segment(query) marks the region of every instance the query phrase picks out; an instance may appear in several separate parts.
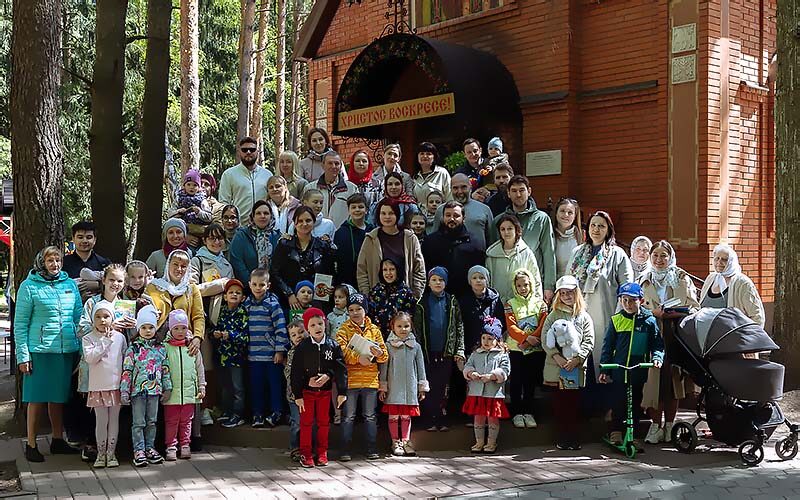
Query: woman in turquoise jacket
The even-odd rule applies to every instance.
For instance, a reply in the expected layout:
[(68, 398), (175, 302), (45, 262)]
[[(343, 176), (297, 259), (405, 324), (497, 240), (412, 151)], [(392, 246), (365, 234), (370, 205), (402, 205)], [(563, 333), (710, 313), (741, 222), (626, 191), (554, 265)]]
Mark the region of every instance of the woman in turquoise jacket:
[(80, 347), (76, 333), (82, 310), (81, 297), (76, 283), (62, 270), (62, 254), (58, 247), (48, 246), (37, 254), (33, 268), (18, 289), (13, 332), (16, 348), (16, 358), (23, 381), (22, 401), (27, 404), (27, 441), (25, 453), (27, 460), (40, 463), (45, 459), (38, 450), (36, 443), (37, 416), (42, 408), (47, 404), (53, 437), (50, 449), (53, 454), (77, 453), (63, 439), (62, 409), (69, 398), (73, 366)]
[(260, 200), (254, 204), (251, 214), (251, 224), (239, 228), (234, 236), (229, 249), (230, 263), (233, 268), (234, 276), (245, 285), (249, 284), (250, 273), (258, 267), (269, 268), (272, 253), (281, 235), (279, 231), (275, 229), (275, 222), (272, 217), (272, 212), (266, 201)]

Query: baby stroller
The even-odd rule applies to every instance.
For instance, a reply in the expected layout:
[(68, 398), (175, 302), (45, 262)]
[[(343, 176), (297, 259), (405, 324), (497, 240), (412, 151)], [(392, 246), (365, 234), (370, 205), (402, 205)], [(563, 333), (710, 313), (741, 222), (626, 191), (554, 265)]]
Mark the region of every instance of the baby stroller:
[(735, 308), (718, 309), (706, 308), (684, 318), (673, 335), (665, 335), (665, 348), (671, 363), (684, 369), (701, 388), (697, 403), (697, 417), (692, 423), (680, 422), (674, 425), (671, 438), (677, 450), (684, 453), (692, 453), (698, 442), (697, 425), (703, 421), (707, 422), (714, 439), (730, 446), (738, 446), (739, 456), (746, 465), (758, 465), (764, 458), (764, 445), (779, 425), (786, 424), (791, 434), (775, 443), (776, 454), (783, 460), (793, 459), (798, 454), (798, 436), (800, 426), (788, 422), (776, 402), (783, 394), (784, 366), (764, 360), (745, 358), (747, 354), (780, 349), (763, 329)]

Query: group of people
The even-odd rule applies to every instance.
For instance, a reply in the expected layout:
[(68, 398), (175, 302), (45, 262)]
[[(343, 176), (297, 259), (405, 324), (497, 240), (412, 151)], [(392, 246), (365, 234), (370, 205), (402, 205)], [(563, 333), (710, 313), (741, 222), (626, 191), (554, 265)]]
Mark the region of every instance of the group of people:
[[(28, 403), (26, 457), (33, 462), (45, 460), (35, 444), (39, 414), (46, 403), (53, 431), (50, 453), (80, 453), (98, 467), (115, 467), (120, 410), (130, 404), (135, 466), (189, 458), (200, 442), (201, 423), (235, 427), (248, 423), (260, 427), (291, 423), (291, 455), (305, 467), (326, 464), (330, 418), (343, 429), (342, 461), (350, 460), (354, 425), (359, 412), (364, 421), (367, 459), (378, 459), (377, 413), (387, 414), (392, 455), (415, 456), (410, 437), (412, 416), (431, 432), (447, 431), (454, 404), (473, 420), (476, 454), (496, 451), (500, 420), (511, 417), (515, 427), (535, 428), (542, 409), (536, 390), (550, 391), (560, 449), (580, 449), (581, 404), (587, 399), (612, 412), (611, 441), (620, 440), (625, 412), (623, 377), (598, 369), (601, 362), (632, 363), (649, 359), (658, 367), (633, 378), (636, 403), (648, 411), (653, 422), (645, 440), (654, 443), (668, 439), (678, 403), (693, 385), (664, 355), (662, 335), (672, 325), (664, 308), (736, 307), (763, 326), (765, 313), (754, 283), (741, 272), (735, 251), (725, 244), (714, 248), (713, 269), (698, 295), (691, 276), (677, 266), (675, 251), (667, 241), (636, 237), (628, 254), (616, 242), (614, 225), (608, 212), (594, 212), (583, 225), (578, 201), (563, 197), (549, 214), (535, 205), (528, 178), (514, 173), (499, 137), (489, 141), (487, 159), (477, 139), (464, 140), (465, 164), (453, 175), (438, 164), (437, 148), (427, 141), (419, 145), (415, 176), (400, 169), (401, 147), (391, 143), (384, 148), (384, 164), (376, 167), (367, 151), (358, 150), (346, 165), (322, 129), (309, 130), (309, 155), (302, 160), (292, 151), (280, 153), (274, 172), (258, 164), (258, 143), (250, 137), (239, 141), (239, 164), (224, 171), (218, 186), (211, 173), (187, 172), (174, 208), (162, 228), (163, 245), (143, 261), (113, 264), (93, 251), (98, 235), (91, 221), (78, 222), (72, 229), (75, 252), (65, 257), (57, 246), (43, 249), (16, 294), (13, 328), (17, 362), (23, 377), (23, 401)], [(165, 457), (156, 450), (156, 436), (163, 428)]]

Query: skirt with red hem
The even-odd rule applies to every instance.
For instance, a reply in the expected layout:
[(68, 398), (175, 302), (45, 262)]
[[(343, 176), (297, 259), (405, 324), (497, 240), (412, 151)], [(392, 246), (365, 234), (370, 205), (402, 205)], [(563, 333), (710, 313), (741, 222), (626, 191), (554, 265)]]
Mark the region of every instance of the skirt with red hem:
[(416, 417), (421, 415), (419, 406), (417, 405), (384, 404), (382, 407), (382, 412), (389, 415), (406, 416)]
[(462, 412), (468, 415), (476, 416), (487, 416), (485, 417), (504, 419), (509, 418), (510, 415), (503, 399), (499, 398), (493, 398), (477, 396), (468, 396), (465, 401), (462, 407)]

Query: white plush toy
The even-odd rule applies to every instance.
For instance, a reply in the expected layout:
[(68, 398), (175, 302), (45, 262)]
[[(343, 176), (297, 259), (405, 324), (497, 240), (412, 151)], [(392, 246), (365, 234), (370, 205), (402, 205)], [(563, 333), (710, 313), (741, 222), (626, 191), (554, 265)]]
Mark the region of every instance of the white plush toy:
[(560, 319), (555, 321), (546, 333), (545, 344), (550, 350), (560, 346), (563, 357), (568, 360), (578, 355), (580, 348), (580, 339), (579, 334), (573, 323), (564, 319)]

